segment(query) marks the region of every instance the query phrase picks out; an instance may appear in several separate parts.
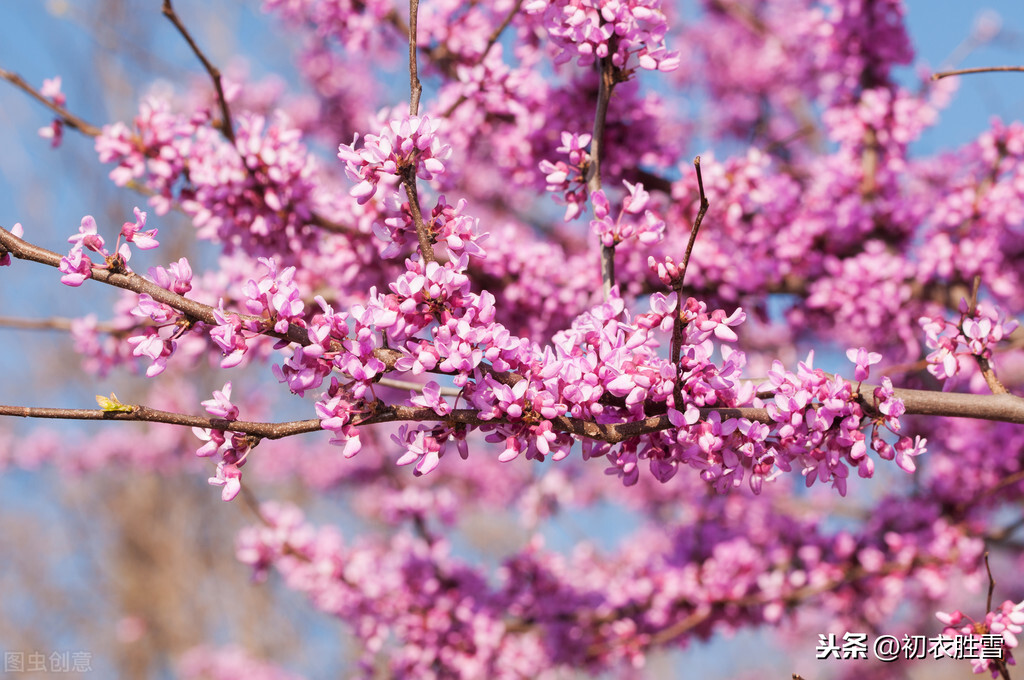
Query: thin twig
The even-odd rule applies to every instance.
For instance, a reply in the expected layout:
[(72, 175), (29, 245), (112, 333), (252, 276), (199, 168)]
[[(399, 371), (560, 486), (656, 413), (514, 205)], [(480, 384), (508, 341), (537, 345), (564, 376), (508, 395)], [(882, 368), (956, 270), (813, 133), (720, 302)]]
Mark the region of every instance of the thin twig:
[(694, 161), (694, 165), (698, 183), (698, 191), (700, 203), (699, 210), (692, 227), (690, 236), (684, 256), (680, 272), (678, 286), (681, 296), (681, 290), (696, 238), (709, 206), (705, 193), (700, 163), (700, 156), (696, 156)]
[[(598, 96), (586, 175), (588, 193), (591, 197), (602, 188), (601, 175), (601, 166), (603, 154), (603, 141), (608, 109), (613, 89), (618, 79), (615, 66), (608, 57), (599, 60), (600, 70), (600, 78)], [(615, 263), (614, 256), (615, 244), (610, 246), (602, 245), (601, 252), (601, 272), (604, 298), (607, 300), (615, 283)]]
[[(55, 317), (44, 319), (27, 319), (7, 317), (0, 317), (0, 327), (11, 328), (21, 330), (55, 330), (68, 331), (72, 329), (77, 319)], [(111, 323), (101, 323), (94, 324), (94, 329), (99, 332), (111, 334), (124, 333), (127, 329)]]
[[(994, 394), (1004, 394), (1008, 392), (1007, 388), (997, 378), (994, 368), (988, 358), (979, 354), (974, 354), (974, 358), (985, 381), (990, 390)], [(972, 317), (976, 315), (977, 309), (978, 296), (981, 280), (980, 273), (974, 277), (969, 305), (968, 315)]]
[(15, 73), (0, 69), (0, 78), (9, 82), (20, 89), (45, 106), (57, 116), (67, 126), (93, 138), (98, 136), (101, 132), (100, 128), (87, 122), (71, 113), (66, 109), (52, 102), (39, 91), (26, 82), (21, 76)]
[[(430, 232), (423, 218), (418, 199), (418, 194), (415, 162), (407, 166), (400, 168), (400, 177), (408, 199), (410, 213), (416, 230), (420, 251), (424, 261), (428, 263), (437, 261), (433, 248)], [(418, 0), (410, 0), (410, 20), (408, 36), (409, 46), (410, 94), (410, 116), (417, 116), (422, 89), (418, 75), (417, 56), (417, 30)]]
[(400, 177), (408, 199), (409, 209), (416, 231), (420, 250), (425, 262), (436, 262), (437, 258), (434, 252), (430, 231), (423, 218), (422, 212), (419, 204), (415, 164), (400, 168)]
[(988, 577), (989, 583), (986, 608), (986, 612), (992, 612), (992, 603), (994, 591), (996, 584), (989, 563), (989, 554), (986, 550), (984, 554), (984, 560)]
[[(670, 352), (672, 365), (679, 369), (683, 336), (686, 324), (683, 317), (684, 311), (683, 291), (686, 271), (699, 230), (709, 205), (705, 192), (700, 164), (700, 155), (694, 158), (694, 164), (698, 185), (698, 195), (700, 206), (692, 227), (678, 279), (675, 283), (676, 301), (676, 313), (673, 324)], [(674, 407), (679, 410), (682, 405), (681, 381), (677, 375), (674, 393), (675, 399)]]
[(981, 73), (998, 72), (1024, 72), (1024, 66), (1000, 66), (996, 67), (985, 67), (962, 69), (936, 73), (931, 76), (931, 80), (938, 80), (946, 77)]
[(417, 54), (417, 42), (418, 0), (410, 0), (409, 50), (410, 86), (410, 116), (418, 116), (419, 104), (422, 88), (418, 75)]
[(107, 411), (99, 409), (73, 409), (47, 408), (0, 405), (0, 416), (51, 419), (152, 422), (244, 433), (260, 438), (273, 439), (322, 430), (320, 419), (314, 419), (276, 423), (228, 420), (221, 418), (198, 416), (160, 410), (141, 405), (131, 405), (125, 404), (124, 407), (131, 410), (117, 411)]
[(222, 117), (220, 128), (223, 134), (234, 146), (236, 142), (229, 106), (227, 102), (223, 87), (221, 74), (218, 68), (208, 60), (178, 16), (173, 8), (171, 0), (163, 0), (162, 14), (171, 21), (171, 22), (186, 41), (209, 75), (214, 85)]

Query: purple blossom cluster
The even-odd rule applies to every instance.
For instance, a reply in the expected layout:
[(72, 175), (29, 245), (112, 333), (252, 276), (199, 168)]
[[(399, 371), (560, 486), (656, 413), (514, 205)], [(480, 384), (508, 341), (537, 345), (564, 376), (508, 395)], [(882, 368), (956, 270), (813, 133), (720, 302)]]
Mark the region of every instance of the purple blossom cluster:
[(679, 67), (679, 53), (666, 50), (665, 41), (668, 25), (660, 0), (614, 0), (599, 2), (591, 0), (559, 0), (555, 2), (532, 0), (523, 4), (525, 13), (540, 15), (555, 48), (555, 64), (561, 64), (576, 58), (577, 66), (589, 66), (597, 59), (609, 58), (616, 67), (622, 69), (630, 67), (630, 59), (635, 56), (638, 67), (649, 70), (671, 71)]
[(397, 178), (410, 167), (415, 176), (428, 180), (445, 172), (444, 160), (451, 154), (450, 147), (442, 143), (436, 134), (438, 124), (427, 117), (409, 116), (403, 119), (391, 120), (381, 130), (380, 135), (366, 134), (363, 146), (357, 151), (358, 133), (351, 144), (340, 144), (338, 156), (345, 163), (347, 176), (356, 184), (349, 193), (362, 204), (373, 198), (382, 179)]
[[(193, 428), (193, 432), (204, 444), (195, 452), (200, 457), (220, 456), (217, 466), (216, 476), (209, 479), (211, 485), (222, 487), (222, 500), (227, 501), (233, 500), (241, 490), (241, 467), (245, 464), (253, 443), (251, 439), (242, 433), (210, 428)], [(231, 383), (227, 382), (222, 389), (213, 391), (213, 398), (202, 402), (206, 411), (216, 418), (226, 421), (238, 420), (239, 408), (231, 403)]]
[[(595, 219), (591, 221), (591, 228), (598, 236), (603, 246), (610, 247), (634, 237), (641, 243), (647, 246), (657, 243), (664, 237), (665, 225), (664, 221), (651, 211), (646, 209), (650, 196), (639, 183), (634, 185), (625, 183), (628, 194), (623, 200), (621, 212), (614, 221), (610, 218), (611, 207), (603, 190), (596, 191), (591, 197)], [(642, 214), (640, 218), (626, 216), (638, 216)]]
[(561, 135), (561, 145), (556, 149), (559, 153), (568, 155), (570, 162), (559, 161), (555, 164), (547, 160), (540, 161), (539, 168), (544, 175), (548, 191), (557, 193), (560, 200), (567, 204), (564, 221), (569, 221), (581, 214), (586, 201), (586, 170), (589, 159), (587, 148), (591, 141), (591, 134), (579, 134), (563, 131)]
[[(927, 355), (928, 371), (940, 380), (949, 380), (961, 371), (961, 358), (977, 358), (987, 361), (993, 357), (993, 347), (1013, 332), (1019, 324), (1016, 320), (1006, 320), (996, 308), (989, 304), (981, 303), (973, 314), (966, 300), (961, 300), (959, 320), (955, 323), (940, 317), (920, 317), (919, 322), (926, 335), (926, 346), (932, 351)], [(948, 388), (952, 383), (946, 382)]]
[[(40, 90), (40, 95), (48, 99), (58, 107), (63, 107), (66, 103), (66, 96), (61, 90), (62, 80), (60, 76), (49, 79), (45, 79)], [(64, 122), (59, 118), (55, 118), (49, 126), (43, 127), (38, 130), (39, 136), (45, 139), (51, 139), (51, 148), (58, 148), (63, 141)]]
[(121, 122), (106, 126), (96, 140), (96, 150), (102, 162), (118, 164), (109, 176), (119, 187), (138, 181), (154, 191), (149, 203), (162, 215), (176, 205), (192, 218), (200, 237), (224, 244), (227, 253), (238, 247), (252, 255), (281, 254), (293, 255), (314, 244), (313, 213), (318, 201), (314, 195), (316, 165), (301, 141), (301, 133), (282, 116), (270, 123), (260, 115), (243, 115), (223, 125), (236, 125), (229, 140), (211, 125), (211, 111), (202, 108), (190, 115), (174, 112), (167, 100), (151, 97), (142, 101), (133, 129)]
[(1019, 645), (1016, 635), (1024, 632), (1024, 602), (1016, 603), (1006, 600), (994, 610), (986, 613), (984, 621), (978, 622), (958, 610), (947, 613), (941, 611), (936, 613), (936, 618), (946, 626), (942, 634), (950, 636), (965, 635), (981, 641), (981, 635), (994, 635), (1002, 638), (999, 659), (983, 658), (980, 654), (970, 660), (975, 673), (990, 672), (993, 678), (1000, 677), (1002, 664), (1015, 665), (1015, 661), (1011, 651)]

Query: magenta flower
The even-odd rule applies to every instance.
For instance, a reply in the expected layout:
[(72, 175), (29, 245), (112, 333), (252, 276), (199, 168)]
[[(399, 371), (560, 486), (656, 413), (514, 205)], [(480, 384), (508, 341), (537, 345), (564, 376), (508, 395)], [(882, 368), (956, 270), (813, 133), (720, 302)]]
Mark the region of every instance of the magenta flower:
[(444, 161), (451, 155), (451, 147), (443, 144), (435, 134), (439, 124), (426, 117), (407, 116), (402, 118), (389, 121), (378, 135), (366, 135), (362, 149), (357, 150), (355, 146), (358, 140), (358, 133), (350, 145), (339, 145), (338, 157), (346, 163), (346, 175), (357, 184), (350, 192), (360, 205), (368, 202), (375, 194), (383, 175), (397, 178), (402, 168), (415, 165), (415, 175), (428, 181), (445, 172)]
[(209, 478), (209, 484), (213, 486), (223, 486), (221, 497), (224, 502), (228, 502), (232, 500), (237, 496), (241, 489), (241, 479), (242, 473), (238, 466), (233, 464), (222, 462), (218, 463), (216, 476)]
[(854, 377), (859, 382), (867, 379), (870, 373), (870, 366), (881, 361), (882, 357), (881, 354), (871, 352), (870, 354), (864, 347), (857, 349), (847, 349), (846, 354), (847, 358), (856, 365)]
[(146, 250), (156, 248), (159, 244), (155, 237), (158, 230), (154, 229), (146, 231), (141, 231), (145, 228), (146, 220), (146, 213), (140, 210), (136, 207), (134, 211), (136, 219), (134, 223), (125, 222), (120, 233), (125, 237), (126, 241), (134, 243), (141, 249)]

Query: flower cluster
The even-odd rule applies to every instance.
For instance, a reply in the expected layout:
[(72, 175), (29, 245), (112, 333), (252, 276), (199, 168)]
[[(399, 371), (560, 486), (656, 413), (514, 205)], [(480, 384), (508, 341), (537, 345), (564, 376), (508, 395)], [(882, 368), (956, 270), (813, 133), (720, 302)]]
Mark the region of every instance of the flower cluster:
[(932, 351), (927, 355), (928, 371), (938, 379), (945, 380), (954, 376), (961, 370), (960, 357), (972, 357), (987, 360), (992, 357), (993, 347), (1016, 329), (1019, 323), (1015, 320), (1007, 320), (994, 306), (981, 302), (973, 314), (966, 300), (962, 300), (960, 306), (960, 319), (955, 323), (940, 317), (921, 317), (918, 322), (926, 335), (926, 345)]
[(232, 143), (210, 124), (211, 113), (203, 108), (190, 115), (174, 112), (167, 100), (151, 96), (143, 100), (133, 128), (121, 123), (105, 126), (94, 144), (101, 161), (119, 164), (109, 175), (119, 187), (137, 181), (154, 192), (149, 201), (160, 215), (171, 209), (176, 198), (181, 209), (192, 217), (200, 237), (223, 243), (227, 253), (238, 247), (252, 255), (292, 255), (313, 244), (315, 231), (313, 227), (315, 162), (301, 141), (301, 134), (282, 114), (270, 123), (260, 115), (239, 115)]
[(140, 181), (156, 192), (151, 201), (158, 214), (164, 214), (171, 208), (175, 186), (185, 169), (194, 149), (192, 138), (199, 126), (206, 121), (204, 117), (190, 118), (173, 113), (167, 100), (155, 97), (147, 97), (140, 102), (139, 114), (134, 120), (134, 130), (122, 122), (106, 125), (95, 141), (95, 149), (101, 162), (118, 164), (110, 173), (110, 177), (117, 186), (124, 186), (133, 181)]
[(984, 655), (975, 656), (971, 661), (975, 673), (990, 672), (993, 678), (1000, 677), (1000, 663), (1014, 665), (1012, 650), (1019, 645), (1017, 634), (1024, 632), (1024, 601), (1017, 603), (1007, 600), (993, 611), (987, 613), (983, 622), (975, 621), (957, 609), (948, 613), (940, 611), (935, 613), (937, 619), (947, 625), (942, 634), (949, 636), (968, 636), (981, 640), (982, 635), (991, 635), (1001, 637), (1001, 653), (997, 660)]
[[(51, 79), (45, 79), (40, 90), (40, 95), (48, 99), (54, 104), (59, 107), (63, 107), (66, 102), (66, 95), (61, 91), (62, 77), (58, 76)], [(39, 136), (45, 139), (51, 139), (51, 148), (56, 148), (60, 146), (63, 138), (64, 122), (60, 119), (56, 117), (49, 126), (43, 127), (38, 130)]]
[(564, 63), (575, 57), (579, 66), (589, 66), (597, 59), (611, 58), (613, 64), (620, 69), (630, 68), (630, 58), (636, 56), (639, 67), (650, 70), (670, 71), (678, 68), (680, 61), (678, 52), (671, 52), (666, 49), (664, 40), (668, 27), (661, 0), (559, 0), (555, 2), (531, 0), (522, 7), (528, 14), (542, 14), (545, 27), (556, 48), (555, 63)]
[[(234, 499), (241, 490), (241, 468), (245, 463), (254, 441), (247, 435), (221, 429), (193, 428), (193, 433), (205, 443), (195, 452), (198, 457), (220, 456), (216, 476), (209, 479), (210, 485), (222, 487), (222, 500), (226, 502)], [(232, 384), (228, 381), (222, 389), (213, 391), (213, 398), (202, 402), (206, 411), (216, 418), (231, 422), (238, 419), (239, 409), (231, 401)]]
[(355, 184), (350, 193), (361, 204), (368, 202), (376, 193), (380, 182), (386, 178), (396, 178), (408, 168), (414, 168), (413, 174), (428, 181), (445, 172), (444, 162), (451, 153), (451, 148), (441, 142), (436, 133), (439, 123), (426, 117), (407, 116), (401, 119), (391, 120), (383, 127), (379, 135), (366, 135), (363, 146), (357, 151), (358, 133), (350, 145), (343, 144), (339, 146), (338, 157), (345, 162), (347, 175)]
[[(488, 235), (479, 233), (479, 220), (466, 214), (467, 201), (460, 199), (457, 205), (451, 206), (442, 194), (425, 222), (433, 243), (442, 245), (451, 260), (457, 260), (463, 255), (481, 258), (485, 256), (485, 251), (479, 244), (486, 239)], [(404, 208), (399, 215), (385, 219), (384, 224), (374, 223), (374, 234), (387, 245), (381, 252), (381, 257), (390, 258), (405, 252), (417, 244), (417, 236), (412, 217)]]
[[(611, 208), (604, 191), (600, 189), (591, 196), (595, 218), (590, 224), (592, 230), (598, 235), (603, 246), (612, 247), (634, 236), (642, 245), (649, 246), (660, 241), (664, 237), (665, 222), (647, 207), (650, 197), (649, 193), (645, 191), (642, 184), (624, 183), (629, 193), (623, 200), (622, 210), (614, 221), (610, 217)], [(638, 222), (625, 216), (635, 216), (643, 213), (643, 217)]]
[(591, 134), (579, 134), (563, 131), (561, 135), (561, 146), (557, 147), (557, 152), (569, 155), (569, 164), (562, 161), (555, 163), (546, 160), (540, 161), (539, 168), (545, 175), (547, 191), (557, 193), (566, 204), (565, 221), (569, 221), (581, 214), (586, 200), (586, 175), (589, 158), (587, 148), (591, 141)]
[[(146, 213), (134, 208), (136, 220), (134, 223), (125, 222), (115, 246), (116, 254), (112, 254), (106, 249), (103, 237), (98, 234), (96, 222), (92, 216), (88, 215), (82, 218), (78, 234), (69, 237), (68, 241), (73, 244), (71, 251), (61, 259), (59, 269), (64, 275), (60, 280), (67, 285), (75, 287), (80, 286), (86, 279), (91, 277), (93, 268), (106, 269), (119, 273), (127, 273), (131, 271), (127, 264), (131, 257), (130, 242), (144, 250), (158, 247), (155, 229), (143, 231), (146, 223)], [(104, 257), (104, 264), (95, 265), (84, 252), (91, 249)], [(121, 244), (121, 237), (126, 241)]]

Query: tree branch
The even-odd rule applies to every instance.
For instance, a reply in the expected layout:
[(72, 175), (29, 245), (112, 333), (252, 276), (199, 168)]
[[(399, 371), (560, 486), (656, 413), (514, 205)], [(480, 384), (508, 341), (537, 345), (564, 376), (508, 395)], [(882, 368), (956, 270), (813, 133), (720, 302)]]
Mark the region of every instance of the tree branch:
[[(606, 125), (607, 113), (613, 88), (616, 83), (616, 68), (609, 57), (599, 59), (600, 71), (600, 79), (597, 106), (591, 140), (590, 157), (587, 169), (587, 192), (591, 196), (602, 188), (600, 171), (603, 151), (603, 138)], [(608, 299), (611, 289), (615, 284), (615, 276), (614, 245), (608, 246), (601, 244), (601, 270), (604, 298)]]
[(982, 73), (999, 72), (1024, 72), (1024, 66), (998, 66), (996, 67), (987, 67), (971, 68), (935, 73), (930, 77), (933, 81), (952, 76), (965, 75)]
[[(698, 185), (699, 209), (694, 221), (675, 288), (677, 296), (677, 307), (673, 325), (670, 354), (672, 365), (676, 367), (678, 373), (681, 353), (683, 334), (686, 324), (683, 319), (683, 291), (685, 276), (697, 235), (709, 205), (705, 194), (700, 163), (700, 155), (694, 158), (694, 164)], [(680, 382), (677, 375), (675, 394), (675, 408), (679, 409), (682, 403)]]
[(419, 104), (422, 88), (418, 75), (417, 52), (417, 33), (418, 11), (419, 0), (410, 0), (409, 48), (410, 88), (410, 116), (418, 116)]
[(100, 128), (87, 122), (71, 113), (66, 109), (49, 100), (27, 82), (19, 74), (0, 69), (0, 78), (9, 82), (23, 91), (46, 107), (52, 112), (66, 125), (90, 137), (97, 137), (101, 132)]
[[(904, 401), (907, 414), (962, 417), (1024, 424), (1024, 399), (1008, 393), (989, 395), (938, 392), (897, 388), (894, 395)], [(91, 277), (98, 281), (138, 293), (147, 293), (155, 300), (178, 310), (193, 319), (214, 326), (218, 324), (212, 307), (169, 291), (134, 273), (122, 274), (94, 266)], [(599, 424), (564, 416), (551, 421), (561, 431), (613, 443), (673, 427), (666, 415), (655, 415), (639, 421), (613, 424)], [(364, 420), (364, 424), (402, 420), (450, 420), (467, 424), (479, 425), (496, 422), (482, 420), (474, 409), (463, 409), (441, 418), (432, 409), (385, 405), (381, 410)], [(61, 255), (26, 242), (0, 226), (0, 254), (5, 251), (17, 258), (59, 267)], [(735, 408), (700, 408), (703, 418), (716, 411), (724, 418), (741, 418), (766, 423), (773, 423), (766, 409), (750, 407)], [(262, 334), (306, 346), (311, 343), (307, 330), (291, 323), (286, 333), (279, 333), (270, 328), (263, 328)], [(526, 378), (518, 374), (496, 372), (488, 364), (481, 364), (479, 369), (506, 385), (513, 385)], [(402, 354), (396, 350), (378, 347), (373, 353), (390, 371)], [(872, 410), (874, 405), (864, 395), (873, 393), (874, 385), (860, 385), (860, 404)], [(242, 319), (263, 324), (267, 319), (251, 315), (237, 314)], [(666, 404), (650, 402), (644, 406), (653, 410), (664, 409)], [(331, 351), (341, 351), (341, 345), (335, 341), (331, 344)]]
[(321, 430), (320, 419), (276, 423), (241, 421), (236, 421), (219, 418), (196, 416), (160, 410), (141, 405), (125, 405), (130, 411), (108, 411), (97, 409), (68, 409), (31, 407), (0, 405), (0, 416), (49, 419), (153, 422), (236, 432), (268, 439), (278, 439), (288, 436)]
[(212, 80), (221, 112), (222, 118), (220, 128), (225, 137), (235, 146), (236, 142), (229, 106), (223, 88), (221, 73), (217, 67), (211, 63), (197, 44), (174, 10), (170, 0), (163, 0), (162, 14), (171, 22), (186, 41), (193, 52), (203, 65)]

